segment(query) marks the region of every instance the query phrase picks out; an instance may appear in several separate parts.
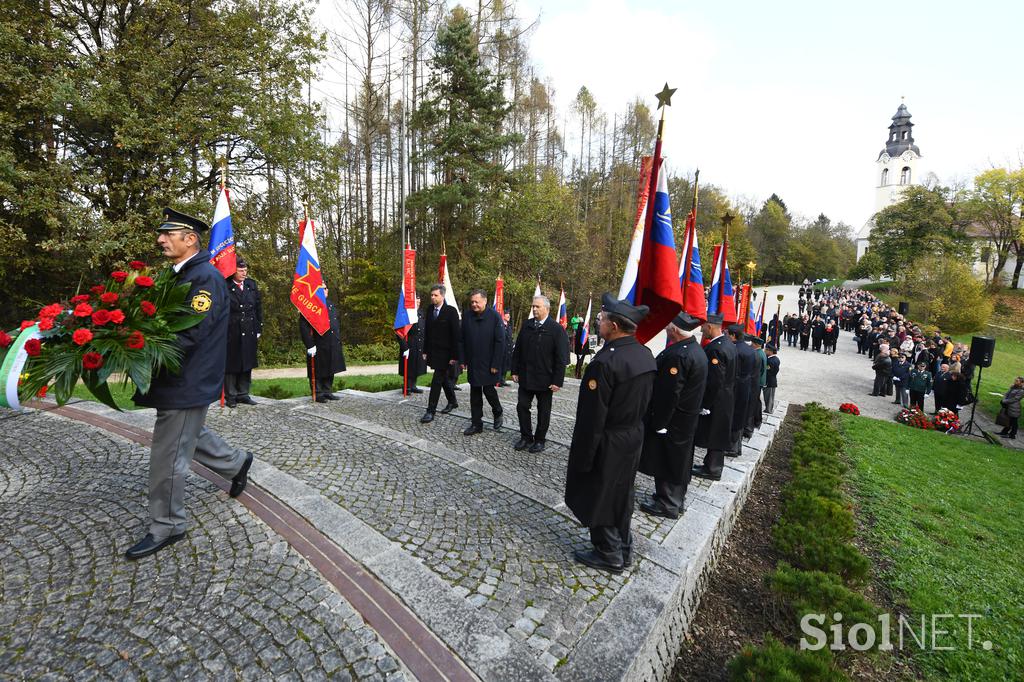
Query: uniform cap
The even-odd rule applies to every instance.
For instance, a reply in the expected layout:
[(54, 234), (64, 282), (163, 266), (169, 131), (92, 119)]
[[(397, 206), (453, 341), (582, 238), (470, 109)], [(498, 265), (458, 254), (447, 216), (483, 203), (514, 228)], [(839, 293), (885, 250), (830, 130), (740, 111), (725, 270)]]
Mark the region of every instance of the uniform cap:
[(636, 306), (631, 305), (628, 301), (615, 299), (611, 293), (607, 292), (602, 295), (602, 310), (622, 317), (629, 320), (635, 324), (637, 324), (645, 318), (649, 311), (649, 307), (644, 305)]
[(159, 231), (169, 231), (185, 229), (192, 230), (201, 233), (205, 232), (209, 230), (209, 225), (202, 220), (180, 212), (170, 208), (164, 208), (162, 212), (163, 221), (156, 229)]
[(672, 320), (672, 324), (681, 329), (688, 331), (692, 331), (701, 325), (701, 320), (685, 312), (681, 312)]

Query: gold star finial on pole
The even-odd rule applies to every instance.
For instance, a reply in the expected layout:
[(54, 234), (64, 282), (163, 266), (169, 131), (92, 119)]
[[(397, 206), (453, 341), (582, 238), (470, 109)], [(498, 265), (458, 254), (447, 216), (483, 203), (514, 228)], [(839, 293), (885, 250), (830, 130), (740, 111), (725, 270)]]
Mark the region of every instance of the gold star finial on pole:
[(676, 88), (670, 88), (666, 82), (661, 92), (657, 93), (656, 96), (658, 100), (658, 108), (660, 109), (663, 107), (671, 106), (671, 98), (677, 90)]

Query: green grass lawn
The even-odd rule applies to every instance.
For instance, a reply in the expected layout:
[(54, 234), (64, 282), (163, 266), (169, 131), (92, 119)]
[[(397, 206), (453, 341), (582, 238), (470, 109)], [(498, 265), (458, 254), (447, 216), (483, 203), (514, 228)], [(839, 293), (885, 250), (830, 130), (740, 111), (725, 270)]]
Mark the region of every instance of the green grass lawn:
[[(938, 636), (937, 645), (957, 647), (952, 651), (921, 651), (907, 633), (903, 645), (928, 680), (1020, 680), (1024, 669), (1024, 578), (1020, 553), (1024, 545), (1024, 457), (1011, 450), (877, 420), (841, 415), (840, 425), (847, 443), (846, 451), (852, 463), (850, 477), (860, 519), (867, 520), (864, 541), (882, 559), (875, 564), (879, 579), (893, 591), (899, 609), (907, 611), (919, 635), (921, 614), (928, 617), (931, 638), (931, 614), (981, 614), (973, 623), (973, 650), (967, 650), (967, 621), (961, 617), (940, 621), (938, 626), (951, 634)], [(897, 614), (893, 614), (893, 645), (898, 646)], [(991, 640), (992, 651), (985, 651), (979, 643)]]

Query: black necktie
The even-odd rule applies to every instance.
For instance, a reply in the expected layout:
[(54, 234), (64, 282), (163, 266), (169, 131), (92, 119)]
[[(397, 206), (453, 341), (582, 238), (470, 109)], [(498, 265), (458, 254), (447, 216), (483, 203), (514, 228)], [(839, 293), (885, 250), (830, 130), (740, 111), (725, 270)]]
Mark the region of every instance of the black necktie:
[(439, 312), (439, 308), (435, 308), (433, 314), (433, 319), (437, 319)]

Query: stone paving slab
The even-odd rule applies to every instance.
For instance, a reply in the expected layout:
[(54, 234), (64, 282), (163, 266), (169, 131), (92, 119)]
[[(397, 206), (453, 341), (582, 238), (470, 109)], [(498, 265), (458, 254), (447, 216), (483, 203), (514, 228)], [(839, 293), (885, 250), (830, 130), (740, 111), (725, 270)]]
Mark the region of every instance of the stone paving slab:
[(186, 539), (161, 552), (157, 560), (124, 561), (123, 551), (145, 532), (147, 449), (99, 430), (41, 412), (0, 413), (0, 677), (7, 679), (286, 679), (410, 680), (404, 668), (353, 608), (284, 541), (208, 481), (190, 476), (185, 493), (192, 524)]

